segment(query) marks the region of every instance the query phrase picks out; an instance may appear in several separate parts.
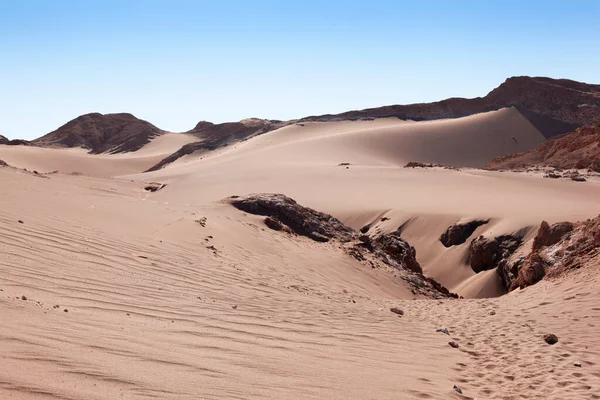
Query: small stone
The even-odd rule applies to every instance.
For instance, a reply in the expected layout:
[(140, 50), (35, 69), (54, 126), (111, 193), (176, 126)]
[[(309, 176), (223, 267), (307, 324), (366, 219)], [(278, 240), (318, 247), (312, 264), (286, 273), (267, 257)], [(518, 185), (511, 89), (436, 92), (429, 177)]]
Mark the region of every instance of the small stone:
[(454, 342), (455, 341), (451, 341), (448, 343), (451, 347), (455, 348), (459, 348), (459, 347), (458, 343)]
[(233, 305), (232, 307), (233, 309), (237, 309), (239, 307), (237, 305)]
[(548, 344), (553, 345), (558, 342), (558, 338), (556, 335), (552, 334), (547, 334), (543, 336), (543, 338)]
[(460, 394), (463, 394), (462, 390), (458, 387), (459, 386), (454, 385), (453, 390)]
[(492, 311), (489, 311), (489, 315), (492, 315), (490, 316), (496, 315), (496, 312), (494, 310), (490, 310)]
[(449, 332), (447, 328), (438, 328), (437, 327), (436, 332), (440, 332), (444, 334), (449, 335)]
[(21, 300), (26, 301), (27, 299), (28, 298), (24, 295), (22, 295), (21, 298)]
[(402, 316), (404, 315), (404, 311), (396, 307), (393, 307), (389, 309), (391, 312), (396, 314), (400, 316)]
[(24, 224), (24, 221), (22, 220), (18, 220), (18, 223), (23, 224)]
[(580, 362), (575, 362), (573, 365), (576, 367), (580, 367), (581, 369), (582, 365)]
[(67, 313), (68, 313), (68, 309), (64, 309), (64, 312)]

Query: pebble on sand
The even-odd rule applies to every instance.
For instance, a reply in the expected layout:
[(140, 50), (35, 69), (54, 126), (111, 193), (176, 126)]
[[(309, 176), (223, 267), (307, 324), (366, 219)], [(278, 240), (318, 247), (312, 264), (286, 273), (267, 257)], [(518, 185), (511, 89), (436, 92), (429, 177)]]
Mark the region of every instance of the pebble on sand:
[(552, 334), (547, 334), (543, 336), (543, 338), (548, 344), (553, 345), (558, 342), (558, 338), (556, 335)]
[(389, 308), (391, 312), (397, 314), (398, 316), (402, 316), (404, 315), (404, 311), (396, 307)]
[(451, 341), (448, 343), (451, 347), (455, 348), (459, 348), (458, 342), (457, 344), (455, 341)]

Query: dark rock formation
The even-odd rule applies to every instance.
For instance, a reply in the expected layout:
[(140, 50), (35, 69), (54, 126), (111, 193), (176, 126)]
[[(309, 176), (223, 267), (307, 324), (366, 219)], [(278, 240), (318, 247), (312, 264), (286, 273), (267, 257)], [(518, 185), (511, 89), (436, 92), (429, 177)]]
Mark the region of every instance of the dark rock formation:
[(440, 167), (444, 167), (444, 165), (443, 164), (435, 163), (427, 163), (417, 162), (411, 161), (404, 166), (404, 168), (429, 168)]
[(229, 201), (233, 206), (243, 211), (253, 214), (261, 215), (275, 218), (283, 224), (290, 228), (296, 234), (308, 237), (316, 241), (325, 242), (333, 238), (343, 241), (350, 241), (354, 233), (352, 229), (347, 227), (338, 220), (330, 215), (323, 213), (314, 210), (300, 205), (292, 199), (280, 194), (258, 194), (242, 198), (230, 198)]
[(106, 153), (118, 153), (136, 151), (146, 144), (153, 138), (165, 132), (146, 121), (139, 119), (129, 113), (111, 114), (90, 113), (80, 116), (46, 135), (32, 141), (34, 145), (46, 147), (82, 147), (90, 150), (92, 154)]
[(177, 151), (150, 168), (146, 172), (158, 170), (184, 156), (200, 151), (210, 151), (246, 140), (251, 137), (266, 133), (272, 130), (277, 129), (287, 124), (286, 122), (256, 119), (248, 119), (238, 122), (215, 124), (204, 121), (199, 122), (195, 128), (185, 133), (193, 134), (198, 137), (202, 141), (187, 144)]
[(405, 241), (394, 234), (386, 234), (379, 236), (376, 240), (376, 242), (379, 247), (387, 257), (392, 259), (409, 270), (415, 272), (422, 274), (422, 269), (416, 258), (416, 250)]
[(1, 135), (0, 136), (0, 145), (9, 145), (13, 146), (20, 145), (31, 145), (30, 141), (19, 139), (15, 139), (11, 140)]
[(441, 235), (440, 240), (445, 247), (449, 247), (465, 243), (467, 239), (471, 236), (478, 227), (482, 225), (487, 224), (490, 220), (475, 220), (470, 222), (462, 223), (458, 223), (451, 226)]
[(495, 268), (502, 259), (507, 259), (521, 245), (522, 241), (520, 238), (509, 235), (504, 235), (491, 239), (480, 236), (471, 242), (469, 256), (469, 263), (472, 269), (477, 273)]

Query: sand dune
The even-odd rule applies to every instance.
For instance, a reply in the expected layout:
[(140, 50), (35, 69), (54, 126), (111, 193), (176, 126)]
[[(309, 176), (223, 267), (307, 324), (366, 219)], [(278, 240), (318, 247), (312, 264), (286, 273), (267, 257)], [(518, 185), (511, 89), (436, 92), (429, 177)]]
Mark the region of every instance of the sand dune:
[[(415, 122), (386, 119), (370, 121), (312, 122), (288, 126), (217, 151), (185, 156), (158, 172), (139, 173), (195, 138), (177, 134), (163, 135), (136, 152), (116, 155), (90, 155), (79, 149), (50, 149), (0, 146), (0, 159), (16, 167), (58, 174), (38, 175), (0, 167), (0, 200), (0, 314), (5, 322), (0, 328), (0, 398), (147, 398), (440, 399), (444, 398), (555, 399), (597, 399), (600, 392), (600, 347), (595, 331), (600, 325), (597, 259), (577, 272), (496, 298), (484, 298), (502, 294), (495, 270), (475, 274), (466, 263), (467, 244), (445, 248), (438, 237), (453, 223), (476, 218), (491, 219), (472, 234), (492, 236), (523, 230), (527, 241), (541, 221), (580, 220), (599, 214), (600, 182), (553, 181), (534, 174), (490, 172), (467, 168), (460, 170), (402, 168), (406, 162), (416, 160), (477, 168), (498, 155), (534, 148), (545, 139), (515, 109), (507, 109), (457, 120)], [(408, 285), (392, 269), (372, 268), (345, 254), (335, 242), (320, 243), (268, 229), (260, 217), (249, 215), (219, 201), (229, 195), (279, 191), (303, 204), (333, 215), (357, 230), (369, 223), (371, 233), (394, 231), (402, 225), (402, 237), (415, 247), (424, 272), (460, 295), (481, 299), (433, 300), (415, 296)], [(149, 181), (169, 184), (153, 194), (143, 189)], [(541, 337), (552, 331), (560, 341), (551, 347)], [(402, 318), (389, 311), (392, 306), (405, 310)], [(435, 331), (447, 327), (450, 335)]]
[(45, 173), (57, 170), (64, 173), (80, 173), (92, 176), (107, 177), (125, 174), (139, 173), (147, 169), (185, 144), (199, 140), (192, 135), (171, 133), (160, 136), (153, 139), (141, 149), (133, 153), (89, 155), (87, 150), (80, 148), (46, 148), (30, 146), (12, 146), (0, 145), (0, 158), (12, 166)]
[[(466, 263), (468, 243), (448, 249), (437, 240), (447, 227), (464, 218), (493, 218), (492, 222), (476, 232), (488, 236), (508, 234), (527, 228), (534, 231), (542, 220), (556, 221), (585, 219), (600, 213), (596, 199), (600, 193), (600, 185), (549, 181), (533, 175), (490, 172), (470, 169), (460, 171), (401, 168), (409, 160), (443, 162), (453, 165), (480, 166), (485, 164), (484, 157), (493, 158), (495, 154), (534, 147), (544, 139), (514, 108), (453, 120), (410, 122), (388, 119), (369, 121), (314, 123), (286, 127), (219, 151), (184, 157), (163, 170), (126, 178), (172, 183), (170, 187), (157, 195), (159, 199), (197, 203), (213, 202), (230, 195), (257, 192), (284, 193), (302, 203), (331, 214), (357, 229), (384, 214), (390, 220), (376, 226), (383, 232), (392, 231), (411, 220), (402, 234), (417, 250), (418, 258), (427, 274), (461, 295), (472, 297), (496, 296), (501, 292), (500, 283), (491, 274), (488, 281), (476, 275)], [(351, 163), (347, 168), (339, 163)]]

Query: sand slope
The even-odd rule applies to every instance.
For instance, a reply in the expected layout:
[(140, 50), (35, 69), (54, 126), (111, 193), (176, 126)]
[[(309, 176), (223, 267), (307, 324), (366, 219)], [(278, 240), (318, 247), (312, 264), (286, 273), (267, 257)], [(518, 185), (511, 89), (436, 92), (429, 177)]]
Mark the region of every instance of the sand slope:
[[(414, 300), (404, 283), (385, 271), (366, 268), (330, 244), (321, 244), (265, 229), (260, 220), (222, 204), (189, 205), (165, 203), (133, 182), (58, 175), (47, 178), (1, 169), (0, 184), (12, 190), (3, 193), (0, 220), (1, 315), (0, 344), (3, 360), (0, 370), (0, 398), (28, 398), (315, 398), (392, 399), (399, 398), (460, 398), (451, 388), (457, 383), (467, 398), (545, 399), (594, 398), (599, 389), (600, 357), (595, 329), (600, 321), (597, 270), (587, 270), (558, 284), (546, 283), (495, 300)], [(549, 330), (559, 335), (560, 343), (550, 348), (540, 337)], [(392, 306), (400, 306), (407, 313), (401, 319), (387, 310)], [(450, 336), (434, 332), (438, 327), (448, 327)], [(448, 340), (458, 341), (460, 349), (448, 347)], [(206, 227), (194, 222), (206, 216)]]

